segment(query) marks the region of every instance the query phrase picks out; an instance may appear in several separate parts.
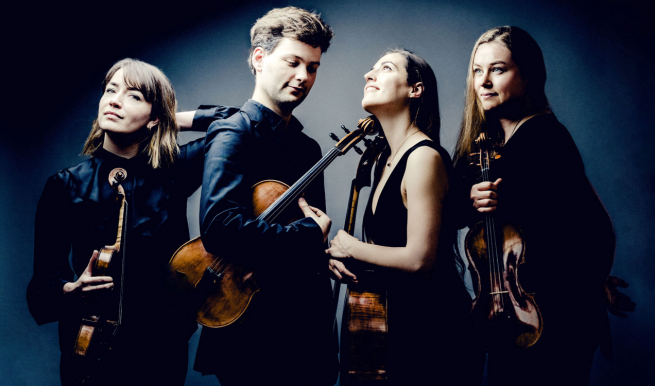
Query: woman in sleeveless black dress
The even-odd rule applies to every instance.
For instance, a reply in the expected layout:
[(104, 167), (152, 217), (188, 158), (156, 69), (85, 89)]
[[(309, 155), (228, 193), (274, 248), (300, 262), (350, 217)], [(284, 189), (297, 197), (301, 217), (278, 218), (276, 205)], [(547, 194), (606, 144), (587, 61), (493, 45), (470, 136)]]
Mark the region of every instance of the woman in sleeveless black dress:
[(345, 281), (358, 279), (347, 267), (350, 258), (378, 266), (383, 273), (388, 303), (388, 336), (387, 373), (390, 384), (404, 385), (446, 384), (460, 375), (463, 330), (470, 307), (470, 299), (458, 270), (461, 266), (452, 249), (455, 230), (447, 212), (447, 202), (451, 164), (450, 156), (439, 144), (440, 127), (436, 78), (430, 66), (421, 58), (403, 49), (386, 53), (367, 74), (362, 106), (378, 119), (388, 143), (387, 149), (381, 155), (375, 171), (375, 181), (364, 218), (366, 244), (340, 230), (327, 251), (331, 256), (330, 268), (336, 277)]

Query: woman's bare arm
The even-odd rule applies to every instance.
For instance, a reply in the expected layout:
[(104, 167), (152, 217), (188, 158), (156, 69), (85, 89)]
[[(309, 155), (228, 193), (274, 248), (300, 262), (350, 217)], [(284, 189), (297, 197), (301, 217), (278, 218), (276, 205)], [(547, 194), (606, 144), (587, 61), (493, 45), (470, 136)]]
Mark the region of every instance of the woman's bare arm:
[[(424, 147), (416, 150), (409, 156), (402, 186), (408, 212), (407, 243), (405, 247), (388, 247), (364, 243), (340, 230), (327, 251), (334, 258), (353, 258), (370, 263), (409, 272), (427, 271), (431, 269), (435, 261), (441, 223), (442, 206), (448, 189), (448, 182), (446, 168), (439, 154), (431, 148)], [(337, 269), (335, 265), (329, 265), (332, 270)]]

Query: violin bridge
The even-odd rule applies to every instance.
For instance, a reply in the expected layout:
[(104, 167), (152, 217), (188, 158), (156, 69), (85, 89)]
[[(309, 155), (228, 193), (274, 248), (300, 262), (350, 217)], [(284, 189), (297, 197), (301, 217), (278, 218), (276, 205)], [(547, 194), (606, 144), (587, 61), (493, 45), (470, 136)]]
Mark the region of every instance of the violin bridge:
[(489, 294), (493, 295), (498, 294), (509, 293), (509, 291), (495, 291), (497, 292), (492, 292)]

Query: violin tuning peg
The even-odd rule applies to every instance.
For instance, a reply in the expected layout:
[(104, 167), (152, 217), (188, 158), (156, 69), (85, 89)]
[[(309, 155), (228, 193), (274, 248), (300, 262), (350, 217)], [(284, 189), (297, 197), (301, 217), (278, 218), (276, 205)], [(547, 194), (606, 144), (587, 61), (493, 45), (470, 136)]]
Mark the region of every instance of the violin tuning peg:
[(349, 128), (348, 130), (344, 125), (341, 125), (341, 129), (345, 131), (346, 134), (349, 134), (350, 132)]
[(338, 136), (337, 136), (333, 133), (329, 133), (330, 138), (333, 140), (338, 142), (340, 140)]
[(371, 145), (372, 141), (372, 140), (365, 138), (363, 140), (365, 147), (369, 147)]
[(353, 147), (354, 149), (357, 154), (362, 155), (363, 153), (363, 152), (359, 147), (355, 146)]

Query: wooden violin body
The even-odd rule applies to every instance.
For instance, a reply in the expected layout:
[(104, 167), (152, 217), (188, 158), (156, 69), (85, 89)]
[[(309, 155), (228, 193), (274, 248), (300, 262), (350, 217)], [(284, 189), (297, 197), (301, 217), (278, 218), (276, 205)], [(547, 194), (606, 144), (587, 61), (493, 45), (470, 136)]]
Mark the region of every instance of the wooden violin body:
[[(90, 356), (97, 357), (109, 350), (108, 343), (110, 336), (113, 336), (119, 324), (116, 318), (109, 317), (103, 298), (96, 298), (87, 302), (87, 313), (83, 316), (81, 324), (74, 347), (74, 354), (85, 357)], [(93, 272), (94, 276), (110, 276), (110, 268), (119, 251), (111, 246), (107, 246), (100, 250), (98, 257), (93, 267)]]
[[(487, 229), (484, 222), (480, 222), (470, 230), (465, 239), (465, 245), (476, 298), (473, 303), (473, 315), (474, 319), (490, 322), (495, 338), (506, 342), (513, 341), (517, 347), (526, 348), (535, 344), (540, 337), (543, 327), (541, 315), (532, 295), (524, 291), (519, 281), (519, 268), (524, 262), (525, 245), (522, 233), (520, 229), (510, 224), (503, 224), (497, 231), (496, 239), (502, 240), (496, 253), (500, 257), (501, 267), (496, 267), (490, 262), (490, 258)], [(495, 276), (501, 280), (491, 280), (494, 269), (502, 273)]]
[[(387, 345), (388, 323), (386, 287), (382, 275), (375, 271), (375, 266), (355, 261), (348, 261), (348, 269), (355, 273), (359, 283), (348, 283), (347, 287), (342, 324), (341, 365), (341, 385), (353, 385), (384, 384), (387, 380)], [(375, 160), (385, 147), (384, 137), (378, 136), (367, 148), (360, 160), (356, 175), (352, 182), (349, 202), (344, 230), (352, 236), (354, 232), (359, 192), (364, 187), (371, 185), (371, 171)], [(335, 300), (338, 301), (341, 283), (335, 282)]]
[[(493, 214), (485, 214), (485, 221), (476, 224), (468, 233), (465, 240), (465, 247), (475, 294), (472, 313), (474, 322), (482, 323), (488, 331), (487, 335), (492, 345), (507, 345), (512, 344), (520, 348), (527, 348), (535, 344), (541, 335), (543, 328), (543, 320), (533, 295), (524, 291), (519, 281), (519, 268), (525, 261), (525, 241), (521, 230), (512, 224), (502, 223), (497, 224)], [(483, 133), (476, 141), (480, 148), (478, 154), (471, 154), (478, 158), (477, 166), (481, 168), (482, 181), (490, 181), (490, 161), (501, 157), (491, 148)]]
[[(232, 324), (245, 312), (254, 294), (260, 290), (255, 280), (256, 276), (254, 270), (239, 264), (234, 264), (227, 259), (222, 259), (222, 264), (216, 265), (217, 256), (213, 255), (206, 251), (199, 236), (186, 243), (176, 251), (170, 262), (170, 269), (183, 276), (194, 289), (199, 289), (204, 292), (200, 295), (204, 299), (196, 315), (198, 323), (208, 327), (222, 327)], [(258, 217), (290, 188), (282, 182), (271, 180), (265, 180), (253, 186), (253, 217)], [(300, 218), (296, 212), (283, 213), (277, 222), (287, 224)]]
[(388, 313), (386, 288), (379, 273), (364, 268), (356, 269), (349, 265), (349, 269), (356, 273), (359, 282), (364, 284), (348, 283), (342, 326), (342, 337), (342, 385), (351, 385), (384, 384), (387, 380), (388, 320)]
[[(198, 302), (197, 321), (204, 326), (215, 328), (224, 327), (234, 323), (245, 312), (255, 293), (259, 291), (253, 270), (238, 263), (238, 258), (231, 256), (216, 256), (206, 251), (200, 238), (195, 238), (179, 248), (170, 260), (169, 267), (175, 276), (179, 287), (193, 292), (194, 301)], [(299, 218), (293, 212), (288, 210), (289, 204), (295, 204), (304, 190), (336, 157), (345, 153), (367, 135), (374, 134), (371, 122), (362, 120), (358, 125), (358, 129), (343, 138), (313, 167), (295, 183), (290, 187), (279, 181), (265, 180), (253, 186), (252, 206), (254, 218), (270, 223), (289, 223)]]

